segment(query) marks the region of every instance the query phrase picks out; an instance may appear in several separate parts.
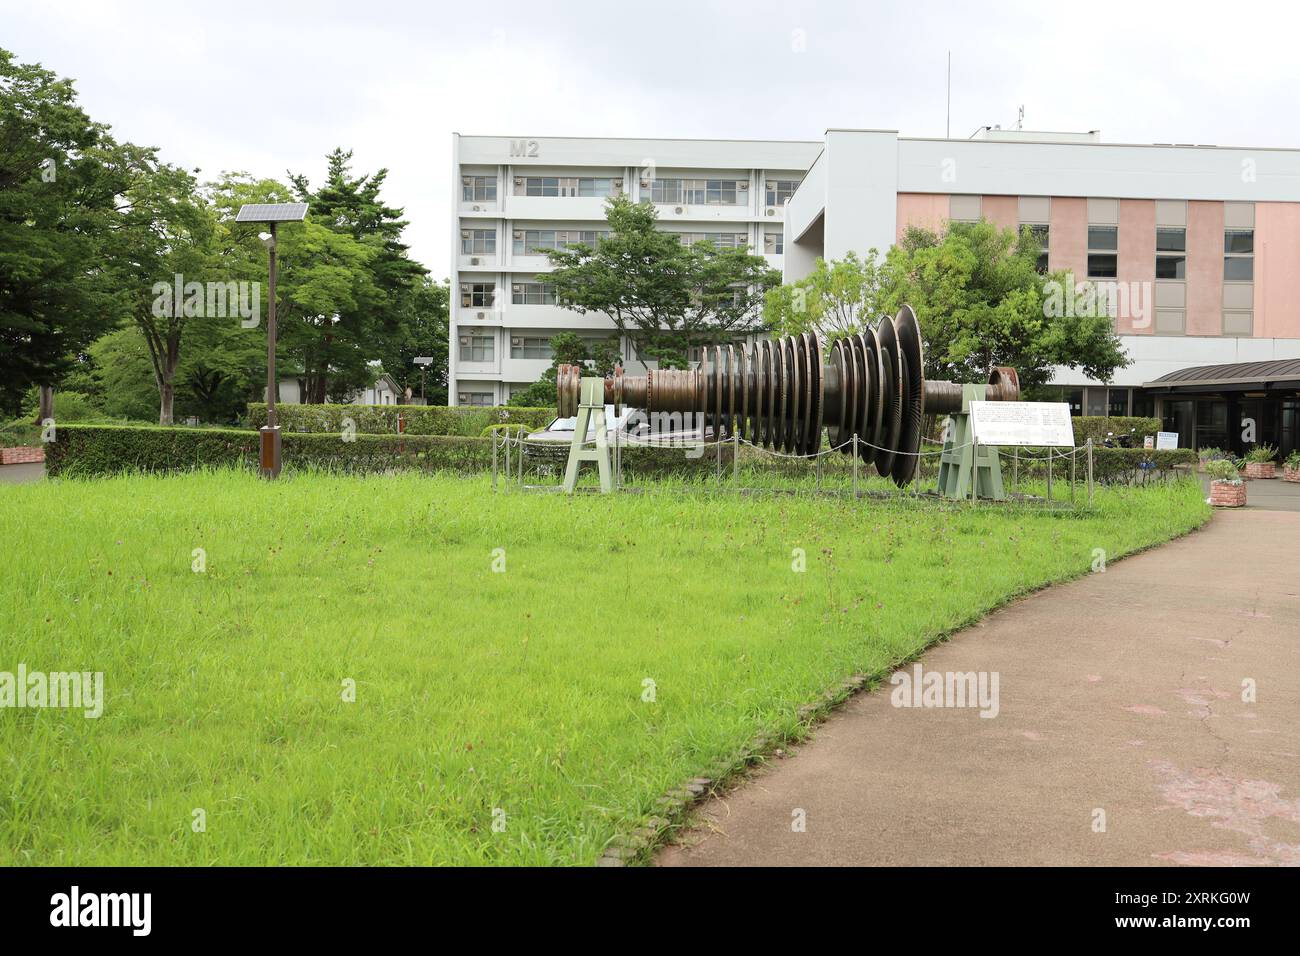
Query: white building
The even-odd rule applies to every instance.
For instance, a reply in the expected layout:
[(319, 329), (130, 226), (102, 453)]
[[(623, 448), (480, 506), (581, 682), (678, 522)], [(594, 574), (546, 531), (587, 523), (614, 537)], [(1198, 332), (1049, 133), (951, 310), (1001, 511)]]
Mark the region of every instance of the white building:
[[(683, 234), (684, 241), (705, 237), (721, 245), (746, 245), (765, 256), (774, 268), (783, 269), (783, 205), (824, 147), (821, 142), (472, 136), (453, 135), (451, 305), (448, 383), (451, 404), (503, 404), (514, 390), (535, 382), (552, 362), (548, 339), (558, 331), (573, 330), (601, 341), (615, 336), (613, 321), (602, 315), (580, 315), (555, 305), (553, 288), (545, 282), (550, 260), (534, 250), (593, 241), (605, 229), (604, 204), (609, 195), (625, 194), (636, 202), (649, 197), (657, 206), (662, 230)], [(631, 343), (620, 342), (625, 367), (634, 372), (643, 368)]]

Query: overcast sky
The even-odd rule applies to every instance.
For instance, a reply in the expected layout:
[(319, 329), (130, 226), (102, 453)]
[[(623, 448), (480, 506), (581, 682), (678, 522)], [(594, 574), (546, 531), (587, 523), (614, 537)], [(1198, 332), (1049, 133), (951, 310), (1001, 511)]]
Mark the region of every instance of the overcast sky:
[(355, 150), (354, 171), (390, 170), (386, 199), (406, 209), (412, 253), (440, 279), (448, 273), (451, 132), (537, 137), (558, 135), (818, 139), (827, 127), (890, 128), (908, 135), (944, 135), (946, 54), (952, 52), (951, 136), (965, 137), (981, 125), (1013, 126), (1023, 104), (1026, 129), (1101, 130), (1104, 141), (1300, 147), (1300, 94), (1296, 4), (1108, 2), (879, 3), (863, 2), (593, 2), (329, 2), (117, 3), (100, 0), (0, 0), (0, 46), (76, 81), (83, 107), (123, 139), (159, 147), (164, 159), (214, 176), (225, 169), (283, 178), (287, 169), (320, 180), (326, 153), (336, 145)]

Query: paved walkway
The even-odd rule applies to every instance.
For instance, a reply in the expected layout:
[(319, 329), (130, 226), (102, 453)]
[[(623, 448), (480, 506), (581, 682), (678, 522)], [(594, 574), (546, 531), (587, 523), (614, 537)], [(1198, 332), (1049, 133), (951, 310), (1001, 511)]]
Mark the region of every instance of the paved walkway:
[[(806, 743), (730, 794), (704, 804), (701, 826), (659, 855), (660, 865), (1300, 864), (1300, 512), (1252, 510), (1218, 513), (1205, 529), (1159, 549), (1113, 563), (1108, 570), (1019, 601), (930, 651), (920, 660), (926, 671), (999, 673), (999, 713), (986, 720), (976, 710), (892, 707), (890, 685), (853, 699)], [(1243, 680), (1255, 681), (1257, 703), (1243, 702)]]
[(44, 463), (31, 463), (0, 465), (0, 484), (11, 483), (16, 484), (37, 481), (44, 477)]

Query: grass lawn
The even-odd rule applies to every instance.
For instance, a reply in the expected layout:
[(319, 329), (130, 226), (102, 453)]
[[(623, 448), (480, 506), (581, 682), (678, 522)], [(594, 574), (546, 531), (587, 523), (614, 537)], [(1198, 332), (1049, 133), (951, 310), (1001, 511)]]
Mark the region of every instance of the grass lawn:
[[(565, 497), (491, 493), (489, 478), (292, 476), (275, 484), (230, 472), (41, 483), (0, 489), (0, 671), (103, 671), (106, 701), (99, 720), (65, 709), (0, 709), (0, 864), (592, 864), (614, 837), (654, 816), (656, 798), (695, 775), (716, 775), (736, 766), (756, 734), (799, 734), (798, 708), (854, 672), (878, 673), (1017, 594), (1089, 570), (1095, 547), (1114, 557), (1190, 530), (1209, 516), (1197, 483), (1102, 491), (1089, 516), (997, 508), (706, 493)], [(792, 571), (795, 548), (806, 552), (806, 572)], [(196, 547), (206, 552), (206, 572), (192, 571)], [(345, 678), (356, 682), (356, 702), (342, 700)], [(197, 807), (206, 815), (206, 832), (191, 829)], [(492, 571), (497, 548), (504, 549), (505, 573)], [(493, 830), (494, 810), (504, 811), (504, 832)]]

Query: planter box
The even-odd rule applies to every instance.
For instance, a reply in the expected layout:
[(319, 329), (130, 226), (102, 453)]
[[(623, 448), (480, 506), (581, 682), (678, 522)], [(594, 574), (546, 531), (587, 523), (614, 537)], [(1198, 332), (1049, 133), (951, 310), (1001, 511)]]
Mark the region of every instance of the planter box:
[(1300, 467), (1293, 468), (1289, 467), (1284, 467), (1283, 478), (1286, 481), (1300, 483)]
[(1247, 462), (1245, 468), (1245, 477), (1255, 479), (1272, 479), (1276, 477), (1276, 467), (1274, 462)]
[(0, 449), (0, 464), (9, 465), (7, 464), (35, 463), (44, 461), (44, 451), (43, 447), (25, 446), (19, 446)]
[(1246, 503), (1246, 487), (1243, 482), (1235, 483), (1224, 481), (1216, 480), (1211, 482), (1210, 489), (1210, 504), (1216, 507), (1243, 507)]

